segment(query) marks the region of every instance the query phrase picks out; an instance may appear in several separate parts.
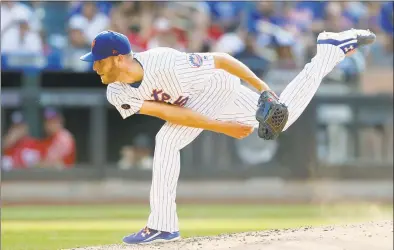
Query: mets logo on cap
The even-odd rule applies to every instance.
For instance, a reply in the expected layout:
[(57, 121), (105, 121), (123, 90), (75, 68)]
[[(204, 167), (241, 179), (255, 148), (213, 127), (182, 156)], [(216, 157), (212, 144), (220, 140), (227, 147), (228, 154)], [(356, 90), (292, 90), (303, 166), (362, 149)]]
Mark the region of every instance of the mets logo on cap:
[(201, 56), (197, 54), (188, 54), (188, 59), (187, 57), (188, 62), (192, 67), (196, 68), (200, 67), (203, 63), (203, 60)]
[(91, 47), (92, 49), (95, 45), (96, 40), (94, 39), (91, 44)]

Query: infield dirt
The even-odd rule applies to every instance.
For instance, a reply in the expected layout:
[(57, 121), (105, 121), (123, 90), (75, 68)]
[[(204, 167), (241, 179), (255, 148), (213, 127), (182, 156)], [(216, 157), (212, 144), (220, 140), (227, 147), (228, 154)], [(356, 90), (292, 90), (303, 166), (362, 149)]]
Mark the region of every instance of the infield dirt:
[(385, 220), (383, 221), (373, 221), (362, 223), (347, 225), (337, 225), (321, 227), (304, 227), (295, 229), (275, 230), (270, 230), (258, 232), (252, 232), (232, 234), (224, 234), (212, 237), (199, 237), (189, 238), (174, 242), (166, 243), (159, 243), (148, 245), (134, 245), (134, 246), (119, 244), (78, 248), (72, 250), (151, 250), (155, 249), (166, 250), (221, 250), (225, 249), (240, 250), (322, 250), (393, 250), (393, 220)]

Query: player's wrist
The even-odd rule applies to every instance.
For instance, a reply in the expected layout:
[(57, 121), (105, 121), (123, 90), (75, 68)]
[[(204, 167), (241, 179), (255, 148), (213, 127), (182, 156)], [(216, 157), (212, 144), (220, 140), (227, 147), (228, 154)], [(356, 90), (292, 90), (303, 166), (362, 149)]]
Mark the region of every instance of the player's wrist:
[(259, 83), (261, 90), (260, 88), (260, 93), (266, 91), (272, 91), (270, 87), (263, 81), (259, 79)]
[(209, 130), (214, 132), (221, 133), (228, 128), (228, 124), (225, 122), (216, 120), (212, 120), (208, 125)]

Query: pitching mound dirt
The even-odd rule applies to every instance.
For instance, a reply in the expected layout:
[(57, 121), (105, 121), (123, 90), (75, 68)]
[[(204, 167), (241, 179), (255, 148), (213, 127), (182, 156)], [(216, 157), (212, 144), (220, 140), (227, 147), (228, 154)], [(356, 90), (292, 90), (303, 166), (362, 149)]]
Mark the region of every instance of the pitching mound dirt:
[(231, 249), (242, 250), (317, 250), (393, 250), (393, 220), (389, 221), (370, 222), (357, 224), (337, 226), (315, 227), (307, 227), (295, 229), (277, 230), (220, 235), (213, 237), (201, 237), (189, 238), (174, 242), (168, 243), (160, 243), (149, 245), (142, 245), (130, 246), (122, 244), (77, 248), (79, 250), (150, 250), (154, 249), (167, 250), (194, 250), (198, 249), (205, 250)]

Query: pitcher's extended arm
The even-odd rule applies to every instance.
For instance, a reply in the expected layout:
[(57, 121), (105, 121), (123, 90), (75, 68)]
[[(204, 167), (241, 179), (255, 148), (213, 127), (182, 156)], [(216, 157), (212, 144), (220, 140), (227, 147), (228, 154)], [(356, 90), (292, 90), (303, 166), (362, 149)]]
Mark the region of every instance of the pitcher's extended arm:
[(243, 138), (249, 135), (253, 130), (253, 128), (249, 126), (233, 122), (226, 122), (215, 120), (203, 115), (188, 108), (158, 102), (148, 101), (144, 101), (139, 113), (156, 117), (167, 121), (174, 124), (190, 127), (198, 128), (224, 134), (239, 139)]

